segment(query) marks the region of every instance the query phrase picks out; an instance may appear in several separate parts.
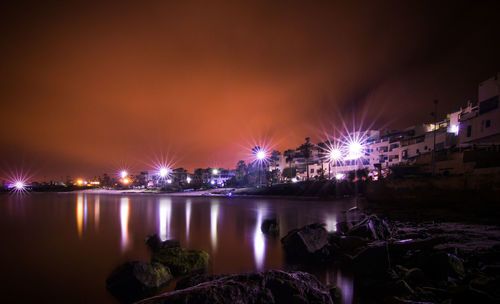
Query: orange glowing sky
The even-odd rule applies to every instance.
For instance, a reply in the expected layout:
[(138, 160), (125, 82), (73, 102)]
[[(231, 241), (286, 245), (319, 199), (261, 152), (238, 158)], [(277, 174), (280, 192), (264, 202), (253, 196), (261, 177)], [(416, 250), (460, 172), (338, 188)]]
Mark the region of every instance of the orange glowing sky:
[(428, 120), (434, 98), (440, 99), (440, 111), (452, 111), (474, 98), (477, 83), (491, 76), (500, 69), (496, 9), (485, 5), (469, 7), (451, 2), (447, 3), (394, 1), (375, 4), (279, 1), (222, 2), (214, 1), (188, 2), (180, 1), (127, 4), (110, 1), (71, 3), (37, 1), (32, 3), (17, 3), (2, 7), (0, 141), (0, 170), (6, 171), (24, 166), (40, 178), (59, 178), (63, 176), (90, 176), (118, 170), (124, 165), (135, 171), (149, 168), (153, 160), (167, 155), (180, 167), (188, 168), (216, 166), (233, 167), (238, 160), (246, 157), (247, 149), (256, 140), (269, 137), (278, 149), (297, 147), (307, 135), (318, 141), (335, 126), (340, 126), (339, 116), (349, 120), (354, 116), (378, 127), (397, 128)]

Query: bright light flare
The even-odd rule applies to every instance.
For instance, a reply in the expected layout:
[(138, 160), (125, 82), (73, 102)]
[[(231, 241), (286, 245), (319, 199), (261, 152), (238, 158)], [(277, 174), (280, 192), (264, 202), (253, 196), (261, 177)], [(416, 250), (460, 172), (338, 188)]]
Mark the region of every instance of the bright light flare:
[(260, 151), (257, 151), (256, 156), (257, 160), (261, 160), (261, 161), (267, 158), (266, 153), (266, 152), (262, 150), (258, 150)]
[(17, 181), (14, 185), (14, 186), (17, 190), (21, 190), (20, 191), (25, 189), (26, 185), (25, 186), (24, 182), (20, 181)]
[(81, 179), (78, 179), (76, 182), (76, 183), (78, 186), (82, 186), (84, 183), (85, 182)]
[(213, 175), (217, 175), (219, 172), (219, 170), (217, 169), (213, 169), (212, 172)]
[(336, 148), (333, 148), (329, 153), (329, 159), (333, 162), (338, 161), (342, 159), (342, 153), (340, 149)]
[(165, 167), (161, 167), (159, 170), (159, 174), (161, 178), (165, 178), (168, 174), (169, 173), (169, 169)]
[(361, 157), (363, 153), (363, 146), (358, 142), (351, 142), (348, 147), (349, 155), (348, 153), (349, 158), (353, 159), (357, 159)]
[(120, 173), (121, 178), (124, 179), (128, 176), (128, 172), (126, 170), (122, 170)]
[(341, 180), (344, 179), (345, 175), (346, 174), (340, 173), (339, 173), (335, 175), (335, 177), (337, 180)]
[(187, 177), (186, 180), (188, 184), (190, 183), (192, 179), (189, 177)]
[(125, 178), (122, 179), (122, 183), (126, 185), (130, 183), (132, 181), (130, 179), (125, 177)]
[(29, 185), (28, 181), (32, 176), (28, 175), (24, 170), (13, 170), (15, 171), (10, 171), (4, 176), (0, 176), (0, 180), (3, 179), (7, 180), (6, 188), (10, 191), (14, 193), (23, 194), (29, 191)]
[(18, 180), (20, 179), (12, 181), (8, 187), (12, 192), (19, 193), (23, 193), (28, 191), (27, 189), (28, 185), (27, 184), (24, 180)]
[(346, 152), (345, 160), (356, 160), (364, 157), (367, 151), (366, 146), (369, 138), (366, 132), (356, 131), (357, 132), (348, 133), (344, 138), (342, 143), (343, 147)]

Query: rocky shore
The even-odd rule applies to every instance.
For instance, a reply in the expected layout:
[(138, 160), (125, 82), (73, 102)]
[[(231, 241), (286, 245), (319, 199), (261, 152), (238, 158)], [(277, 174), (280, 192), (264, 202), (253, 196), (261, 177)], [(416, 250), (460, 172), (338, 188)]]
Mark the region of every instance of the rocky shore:
[(405, 222), (388, 222), (373, 215), (365, 215), (356, 210), (346, 213), (345, 219), (337, 224), (337, 232), (329, 234), (321, 224), (314, 224), (293, 230), (281, 240), (290, 264), (312, 264), (338, 263), (351, 268), (355, 275), (355, 284), (360, 303), (498, 303), (500, 299), (500, 231), (498, 226), (490, 226), (428, 222), (417, 224)]
[[(335, 286), (324, 286), (312, 275), (304, 271), (312, 267), (321, 268), (331, 264), (337, 264), (353, 271), (357, 303), (500, 303), (500, 227), (496, 225), (484, 225), (428, 221), (422, 222), (408, 222), (383, 219), (374, 214), (366, 214), (355, 208), (345, 212), (337, 224), (337, 232), (329, 233), (322, 223), (311, 224), (288, 232), (281, 240), (286, 258), (285, 269), (295, 269), (289, 272), (278, 270), (240, 274), (222, 275), (202, 275), (208, 264), (208, 253), (182, 249), (178, 242), (170, 240), (163, 242), (155, 235), (146, 240), (152, 252), (151, 262), (130, 262), (117, 268), (107, 280), (107, 289), (122, 302), (163, 303), (338, 303), (341, 298), (342, 290)], [(261, 226), (263, 233), (276, 235), (280, 224), (274, 220), (268, 220)], [(159, 289), (175, 277), (181, 278), (177, 281), (176, 290), (158, 295)]]

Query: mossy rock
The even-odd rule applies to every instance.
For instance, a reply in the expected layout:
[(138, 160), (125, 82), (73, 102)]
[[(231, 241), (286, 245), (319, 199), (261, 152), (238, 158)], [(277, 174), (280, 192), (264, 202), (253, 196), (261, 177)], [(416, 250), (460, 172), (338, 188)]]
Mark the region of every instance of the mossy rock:
[(207, 252), (199, 250), (185, 250), (178, 247), (170, 248), (161, 249), (153, 253), (152, 261), (157, 262), (169, 267), (173, 274), (177, 276), (192, 273), (197, 273), (204, 272), (208, 265), (209, 259), (209, 255)]
[(130, 303), (154, 295), (160, 288), (166, 284), (173, 278), (168, 268), (161, 264), (157, 263), (149, 263), (138, 261), (128, 262), (116, 268), (109, 276), (106, 281), (106, 286), (108, 290), (112, 294), (122, 303)]

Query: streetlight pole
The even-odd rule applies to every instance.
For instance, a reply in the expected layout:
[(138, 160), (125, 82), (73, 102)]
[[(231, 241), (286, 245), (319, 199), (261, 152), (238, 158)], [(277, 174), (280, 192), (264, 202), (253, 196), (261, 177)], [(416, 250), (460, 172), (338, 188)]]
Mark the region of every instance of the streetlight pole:
[(436, 141), (436, 133), (438, 128), (437, 123), (437, 109), (438, 101), (437, 99), (433, 101), (434, 105), (434, 110), (433, 114), (434, 118), (434, 123), (433, 138), (433, 142), (432, 161), (432, 174), (434, 177), (435, 173), (435, 159)]

